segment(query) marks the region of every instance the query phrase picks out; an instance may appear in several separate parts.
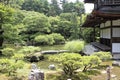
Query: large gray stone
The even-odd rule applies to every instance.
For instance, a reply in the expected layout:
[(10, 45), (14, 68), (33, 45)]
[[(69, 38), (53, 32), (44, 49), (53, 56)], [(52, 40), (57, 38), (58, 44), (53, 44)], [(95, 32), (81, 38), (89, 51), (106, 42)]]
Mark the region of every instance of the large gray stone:
[(120, 66), (120, 62), (118, 61), (113, 61), (112, 64), (112, 66)]
[(31, 71), (28, 77), (28, 80), (44, 80), (44, 72), (42, 71), (40, 71), (40, 68), (39, 70), (36, 64), (31, 64)]

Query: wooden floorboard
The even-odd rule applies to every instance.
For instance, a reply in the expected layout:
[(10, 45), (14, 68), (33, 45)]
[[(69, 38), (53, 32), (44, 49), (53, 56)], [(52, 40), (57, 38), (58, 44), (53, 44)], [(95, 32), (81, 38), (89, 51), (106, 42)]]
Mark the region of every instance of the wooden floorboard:
[(105, 45), (101, 44), (97, 42), (92, 42), (91, 44), (96, 47), (102, 50), (103, 51), (110, 51), (111, 49), (111, 48)]

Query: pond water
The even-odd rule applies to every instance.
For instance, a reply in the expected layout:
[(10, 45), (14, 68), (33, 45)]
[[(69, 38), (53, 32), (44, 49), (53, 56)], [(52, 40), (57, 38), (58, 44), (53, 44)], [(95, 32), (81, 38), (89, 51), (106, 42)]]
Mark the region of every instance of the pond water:
[(64, 50), (64, 45), (54, 45), (52, 46), (40, 46), (40, 47), (42, 51), (45, 50)]

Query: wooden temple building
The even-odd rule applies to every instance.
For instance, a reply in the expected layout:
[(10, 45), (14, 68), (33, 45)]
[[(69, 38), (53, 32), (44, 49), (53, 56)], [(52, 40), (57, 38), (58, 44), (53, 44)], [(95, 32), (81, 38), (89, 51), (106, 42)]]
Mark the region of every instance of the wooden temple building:
[(120, 0), (86, 0), (83, 2), (88, 3), (92, 3), (94, 4), (94, 8), (92, 12), (87, 16), (86, 20), (82, 26), (85, 27), (92, 27), (94, 31), (94, 35), (93, 33), (94, 36), (96, 32), (95, 31), (96, 28), (99, 28), (100, 32), (100, 39), (99, 43), (93, 43), (93, 45), (99, 48), (104, 51), (111, 51), (112, 54), (114, 59), (120, 59)]

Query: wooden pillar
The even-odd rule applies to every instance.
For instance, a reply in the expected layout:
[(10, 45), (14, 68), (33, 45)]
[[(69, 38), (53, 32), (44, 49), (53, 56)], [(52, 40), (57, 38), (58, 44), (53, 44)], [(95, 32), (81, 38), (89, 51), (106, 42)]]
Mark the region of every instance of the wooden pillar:
[(110, 33), (111, 37), (111, 42), (110, 40), (111, 51), (112, 53), (112, 45), (113, 33), (113, 23), (111, 19), (111, 27), (110, 25), (111, 32), (110, 30), (111, 34)]

